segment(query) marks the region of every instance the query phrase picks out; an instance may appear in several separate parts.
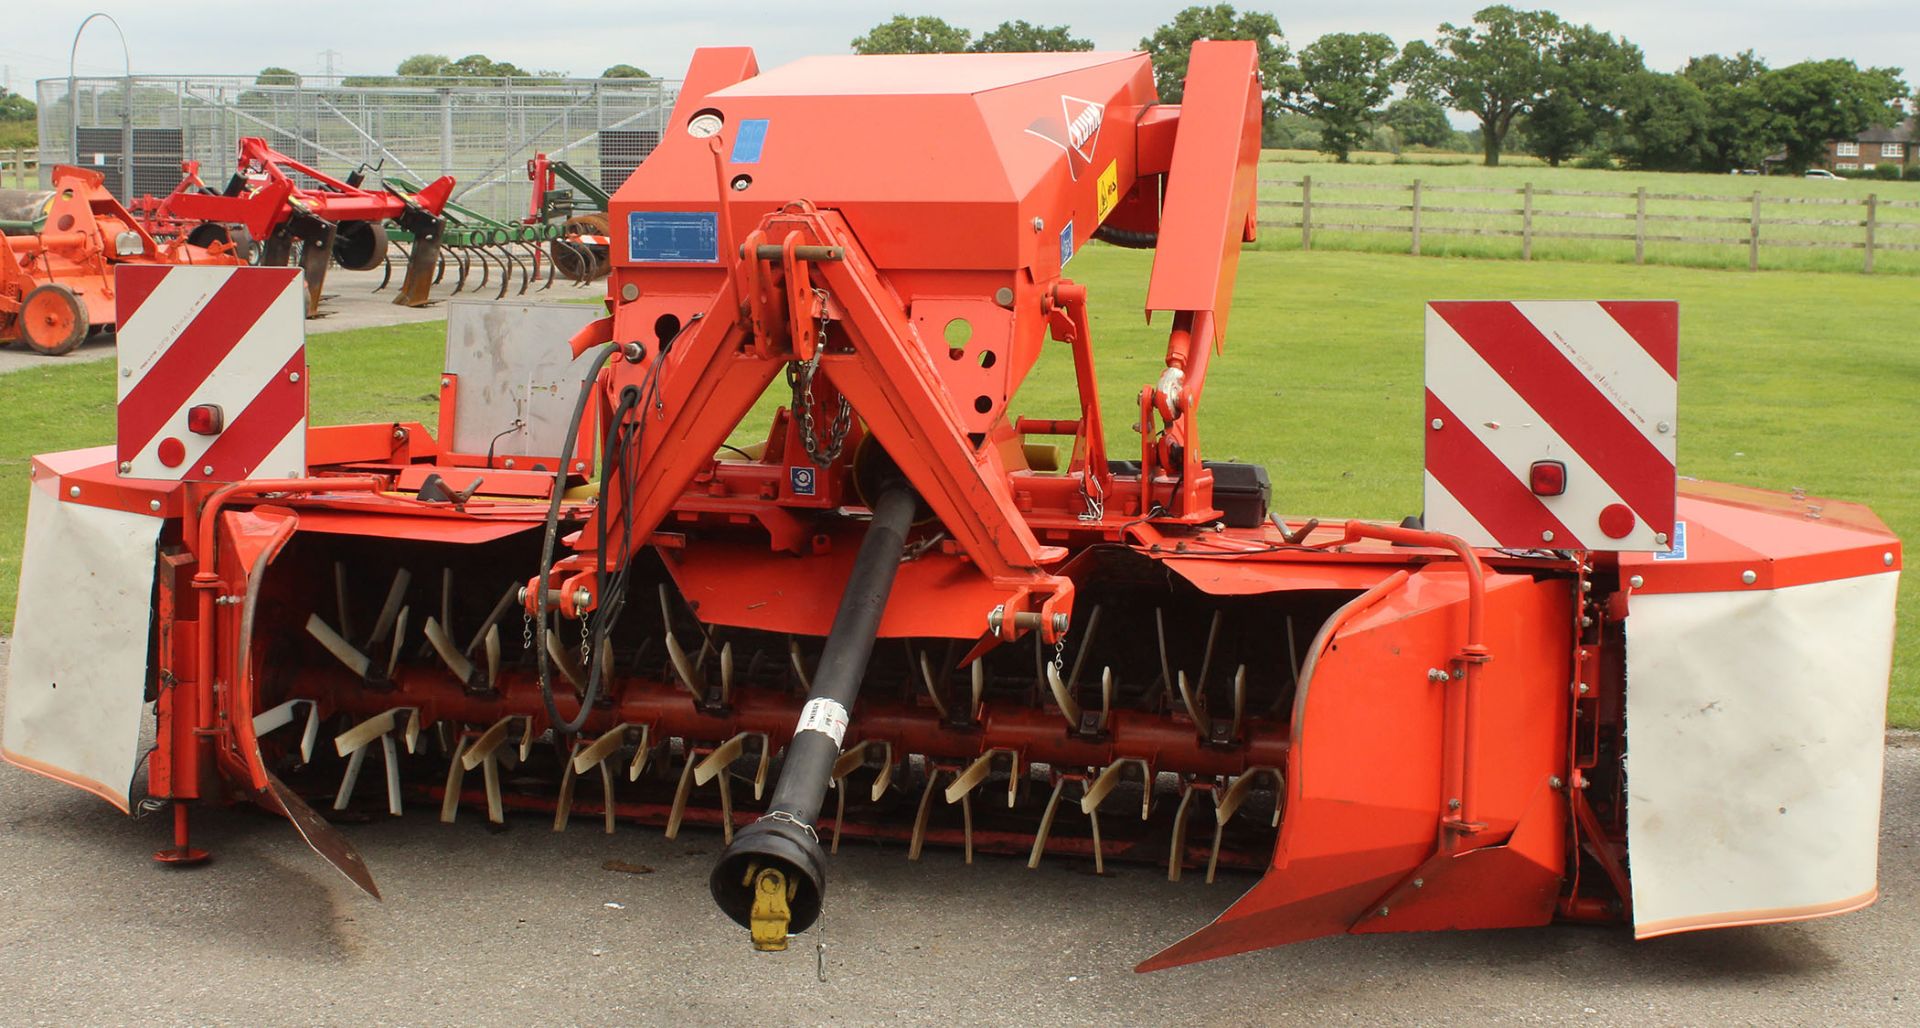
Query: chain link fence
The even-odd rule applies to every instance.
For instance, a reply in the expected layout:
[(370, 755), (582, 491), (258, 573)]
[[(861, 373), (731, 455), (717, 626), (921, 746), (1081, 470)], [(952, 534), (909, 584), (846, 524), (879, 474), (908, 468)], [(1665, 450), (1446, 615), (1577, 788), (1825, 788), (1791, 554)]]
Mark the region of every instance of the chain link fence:
[(47, 186), (52, 165), (70, 162), (100, 170), (117, 197), (164, 196), (180, 181), (180, 160), (198, 160), (205, 183), (218, 189), (235, 168), (238, 138), (259, 135), (275, 149), (340, 179), (363, 163), (420, 183), (446, 173), (458, 179), (455, 201), (496, 219), (513, 220), (527, 212), (529, 187), (524, 163), (538, 151), (567, 161), (610, 189), (618, 187), (660, 139), (679, 86), (669, 80), (522, 78), (472, 80), (449, 86), (444, 79), (391, 78), (378, 85), (257, 84), (251, 76), (138, 76), (43, 79), (38, 84), (41, 185)]

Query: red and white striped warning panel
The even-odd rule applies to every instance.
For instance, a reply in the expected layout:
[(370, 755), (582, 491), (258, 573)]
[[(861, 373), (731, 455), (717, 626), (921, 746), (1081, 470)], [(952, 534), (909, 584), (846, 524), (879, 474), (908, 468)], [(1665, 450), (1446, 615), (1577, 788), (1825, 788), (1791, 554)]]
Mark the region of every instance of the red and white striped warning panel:
[(1429, 303), (1426, 324), (1426, 468), (1424, 498), (1426, 527), (1458, 536), (1478, 546), (1616, 551), (1665, 551), (1675, 528), (1678, 308), (1672, 301), (1465, 301)]
[(304, 346), (305, 297), (298, 268), (261, 268), (122, 265), (116, 276), (118, 376), (117, 447), (120, 474), (136, 478), (221, 481), (304, 476), (307, 414), (307, 379)]

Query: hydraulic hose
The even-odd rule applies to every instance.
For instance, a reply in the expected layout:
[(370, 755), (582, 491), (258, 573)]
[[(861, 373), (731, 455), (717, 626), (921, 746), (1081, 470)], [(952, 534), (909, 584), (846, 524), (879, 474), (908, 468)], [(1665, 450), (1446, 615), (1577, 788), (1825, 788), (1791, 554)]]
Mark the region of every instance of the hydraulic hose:
[(823, 804), (847, 725), (861, 686), (916, 509), (915, 495), (904, 483), (886, 486), (873, 506), (873, 517), (857, 554), (796, 730), (787, 750), (766, 814), (740, 831), (717, 861), (709, 884), (717, 905), (738, 924), (752, 928), (757, 873), (771, 869), (781, 872), (790, 890), (788, 932), (805, 931), (819, 916), (825, 885), (824, 854), (814, 825)]

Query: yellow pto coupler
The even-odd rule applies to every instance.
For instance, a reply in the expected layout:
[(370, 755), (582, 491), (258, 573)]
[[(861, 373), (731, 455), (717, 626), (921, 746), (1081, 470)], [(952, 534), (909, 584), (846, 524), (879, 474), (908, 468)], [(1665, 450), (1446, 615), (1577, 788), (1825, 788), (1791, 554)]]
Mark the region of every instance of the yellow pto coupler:
[(750, 914), (750, 932), (754, 950), (764, 952), (781, 952), (787, 949), (791, 916), (790, 902), (797, 893), (797, 883), (790, 884), (782, 871), (775, 868), (761, 869), (756, 865), (750, 865), (747, 872), (747, 882), (752, 885), (754, 897)]

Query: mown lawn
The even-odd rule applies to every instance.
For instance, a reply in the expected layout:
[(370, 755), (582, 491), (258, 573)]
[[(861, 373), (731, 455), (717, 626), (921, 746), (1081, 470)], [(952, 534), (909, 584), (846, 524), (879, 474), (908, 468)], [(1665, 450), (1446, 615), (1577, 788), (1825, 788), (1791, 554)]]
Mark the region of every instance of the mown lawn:
[[(1413, 258), (1351, 253), (1247, 252), (1225, 355), (1216, 360), (1206, 391), (1205, 446), (1210, 456), (1264, 462), (1274, 476), (1277, 508), (1289, 513), (1397, 518), (1420, 510), (1422, 304), (1439, 298), (1672, 298), (1682, 304), (1682, 474), (1867, 502), (1903, 538), (1920, 538), (1920, 434), (1913, 411), (1920, 394), (1920, 349), (1915, 348), (1912, 280), (1904, 277), (1706, 270), (1544, 262)], [(10, 623), (24, 514), (27, 454), (112, 440), (112, 365), (46, 365), (0, 380), (0, 623)], [(442, 327), (428, 324), (316, 336), (310, 345), (315, 421), (432, 420)], [(1091, 288), (1110, 448), (1118, 455), (1138, 450), (1127, 413), (1139, 386), (1157, 377), (1165, 329), (1142, 321), (1148, 257), (1096, 245), (1075, 258), (1069, 272)], [(1910, 574), (1904, 579), (1890, 716), (1899, 725), (1920, 727), (1920, 586)], [(1072, 417), (1071, 374), (1061, 347), (1051, 347), (1015, 403), (1018, 414)]]
[[(1266, 151), (1261, 167), (1262, 249), (1300, 249), (1301, 180), (1311, 177), (1315, 225), (1397, 226), (1398, 232), (1314, 229), (1313, 248), (1401, 254), (1409, 252), (1409, 210), (1362, 210), (1350, 205), (1410, 206), (1412, 181), (1422, 182), (1423, 255), (1520, 258), (1522, 188), (1533, 185), (1536, 233), (1634, 234), (1635, 197), (1548, 194), (1648, 193), (1645, 260), (1651, 264), (1745, 269), (1753, 194), (1797, 202), (1762, 204), (1760, 263), (1763, 269), (1860, 272), (1864, 249), (1806, 246), (1812, 242), (1863, 244), (1866, 209), (1857, 202), (1876, 196), (1876, 273), (1920, 275), (1920, 250), (1888, 249), (1890, 245), (1920, 246), (1920, 181), (1810, 180), (1792, 175), (1743, 176), (1549, 168), (1537, 162), (1509, 163), (1493, 169), (1467, 162), (1446, 164), (1332, 163), (1311, 161), (1296, 151)], [(1535, 235), (1533, 259), (1632, 262), (1635, 248), (1631, 240), (1569, 239)], [(1710, 244), (1661, 241), (1659, 235), (1740, 241)], [(1767, 224), (1779, 220), (1841, 222), (1846, 224)], [(1663, 199), (1679, 195), (1723, 197), (1717, 200)], [(1493, 229), (1512, 232), (1512, 237), (1484, 234)], [(1851, 205), (1816, 202), (1838, 199), (1857, 201)]]

